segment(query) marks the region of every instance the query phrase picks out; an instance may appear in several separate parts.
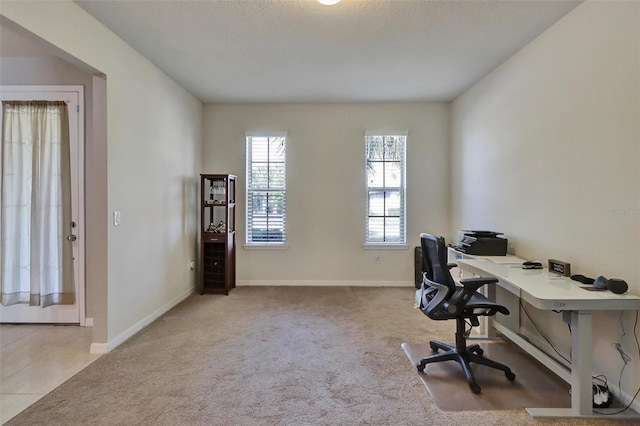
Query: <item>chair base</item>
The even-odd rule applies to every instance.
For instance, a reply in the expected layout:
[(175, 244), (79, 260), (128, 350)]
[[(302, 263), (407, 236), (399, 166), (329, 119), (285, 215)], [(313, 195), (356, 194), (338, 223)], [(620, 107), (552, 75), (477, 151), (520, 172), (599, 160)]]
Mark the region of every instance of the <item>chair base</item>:
[(468, 382), (471, 390), (474, 394), (479, 394), (481, 390), (474, 377), (470, 364), (471, 362), (483, 365), (503, 371), (506, 377), (510, 381), (515, 380), (515, 375), (508, 366), (483, 357), (484, 350), (477, 344), (466, 346), (466, 340), (464, 330), (464, 321), (458, 321), (458, 329), (456, 333), (456, 347), (439, 341), (430, 341), (430, 346), (433, 351), (443, 350), (445, 352), (425, 357), (418, 362), (416, 366), (419, 372), (424, 372), (426, 364), (452, 360), (457, 361), (461, 366)]

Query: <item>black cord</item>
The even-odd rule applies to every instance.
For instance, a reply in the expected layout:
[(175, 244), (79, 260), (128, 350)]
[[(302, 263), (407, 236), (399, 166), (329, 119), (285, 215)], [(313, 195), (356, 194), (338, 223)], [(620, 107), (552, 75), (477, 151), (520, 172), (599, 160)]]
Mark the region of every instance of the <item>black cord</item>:
[(636, 315), (634, 327), (634, 335), (638, 351), (639, 357), (640, 360), (640, 342), (638, 336), (637, 328), (638, 324), (639, 313), (640, 311), (636, 310)]
[[(629, 409), (637, 397), (640, 392), (640, 386), (635, 393), (631, 400), (625, 407), (618, 411), (609, 413), (605, 412), (600, 412), (594, 409), (593, 411), (599, 414), (608, 415), (614, 415), (619, 414)], [(638, 324), (639, 313), (640, 311), (636, 311), (635, 321), (634, 328), (634, 335), (638, 350), (639, 360), (640, 358), (640, 342), (638, 338), (637, 328)], [(626, 360), (621, 370), (619, 385), (620, 383), (622, 375), (625, 368), (627, 364)], [(622, 391), (621, 387), (619, 386), (619, 390)], [(624, 327), (623, 332), (624, 334)]]
[(469, 327), (469, 328), (464, 330), (464, 333), (466, 339), (470, 334), (473, 328), (473, 326), (470, 321), (465, 318), (464, 320), (465, 322)]
[(540, 335), (556, 353), (559, 356), (563, 359), (568, 363), (570, 364), (570, 360), (561, 354), (554, 346), (550, 341), (542, 332), (535, 322), (532, 319), (525, 308), (521, 300), (520, 301), (520, 306), (527, 317), (531, 323), (533, 325)]
[(606, 376), (602, 375), (598, 375), (596, 376), (592, 376), (592, 380), (597, 380), (603, 383), (606, 388), (608, 388), (608, 381)]
[(606, 415), (614, 415), (619, 414), (625, 411), (630, 408), (633, 403), (640, 392), (640, 386), (629, 403), (629, 404), (620, 410), (615, 412), (601, 412), (594, 409), (593, 411), (599, 414)]
[[(556, 349), (551, 343), (548, 338), (544, 335), (528, 313), (521, 300), (520, 301), (520, 306), (531, 323), (542, 337), (557, 354), (567, 362), (571, 364), (569, 360), (561, 354)], [(593, 411), (599, 414), (608, 415), (614, 415), (619, 414), (629, 409), (637, 397), (640, 393), (640, 386), (629, 403), (625, 407), (618, 411), (614, 412), (601, 412), (594, 409)], [(638, 350), (639, 360), (640, 358), (640, 342), (637, 331), (639, 315), (640, 311), (636, 311), (636, 314), (634, 328), (634, 336)], [(620, 384), (621, 384), (621, 380), (624, 370), (628, 363), (623, 355), (623, 360), (624, 364), (621, 370), (620, 376), (619, 387), (620, 391), (622, 391)], [(606, 376), (594, 376), (593, 378), (603, 380), (601, 377), (605, 377), (604, 379), (606, 384)], [(622, 325), (623, 337), (626, 333)], [(570, 324), (568, 329), (571, 330)], [(617, 348), (620, 353), (621, 349)], [(621, 356), (625, 353), (622, 351)]]
[[(631, 358), (624, 352), (620, 343), (617, 343), (612, 345), (619, 353), (624, 364), (621, 370), (618, 383), (618, 388), (621, 392), (622, 388), (621, 383), (623, 375), (624, 370), (629, 362), (631, 361)], [(624, 311), (620, 311), (619, 318), (622, 333), (620, 341), (623, 341), (627, 333), (626, 332), (623, 319)]]

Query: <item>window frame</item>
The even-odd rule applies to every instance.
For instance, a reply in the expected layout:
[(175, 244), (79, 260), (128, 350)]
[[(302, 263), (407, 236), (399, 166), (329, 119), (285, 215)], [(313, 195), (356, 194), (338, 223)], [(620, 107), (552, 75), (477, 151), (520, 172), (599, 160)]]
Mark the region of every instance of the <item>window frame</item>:
[[(246, 204), (245, 229), (245, 248), (287, 248), (286, 224), (287, 220), (286, 211), (286, 194), (287, 190), (286, 175), (286, 161), (287, 157), (286, 153), (287, 149), (288, 137), (287, 132), (273, 131), (268, 132), (245, 132), (245, 162), (246, 168), (245, 172), (246, 182), (245, 200)], [(283, 160), (275, 162), (267, 161), (267, 168), (271, 163), (283, 164), (283, 186), (270, 188), (268, 182), (266, 187), (257, 187), (252, 184), (252, 166), (255, 160), (252, 158), (253, 148), (254, 138), (284, 138), (284, 147)], [(274, 241), (264, 240), (253, 240), (252, 225), (255, 224), (252, 199), (254, 194), (259, 192), (275, 192), (282, 193), (283, 198), (282, 203), (282, 239)], [(267, 220), (270, 215), (267, 211)]]
[[(407, 238), (406, 176), (407, 162), (408, 131), (367, 131), (365, 134), (364, 158), (365, 188), (365, 213), (364, 248), (405, 249), (408, 247)], [(384, 184), (381, 186), (370, 186), (368, 178), (369, 174), (368, 172), (370, 160), (368, 156), (369, 140), (373, 137), (399, 137), (403, 138), (403, 149), (401, 154), (400, 163), (401, 176), (399, 180), (400, 187), (389, 187)], [(400, 201), (400, 212), (398, 216), (400, 222), (399, 239), (392, 241), (386, 241), (384, 236), (382, 241), (371, 239), (370, 228), (370, 220), (372, 217), (370, 211), (370, 195), (372, 190), (378, 192), (382, 191), (384, 193), (388, 190), (399, 193)], [(387, 227), (386, 222), (383, 226), (383, 235), (386, 235)], [(397, 216), (389, 216), (385, 211), (381, 217), (385, 218)]]

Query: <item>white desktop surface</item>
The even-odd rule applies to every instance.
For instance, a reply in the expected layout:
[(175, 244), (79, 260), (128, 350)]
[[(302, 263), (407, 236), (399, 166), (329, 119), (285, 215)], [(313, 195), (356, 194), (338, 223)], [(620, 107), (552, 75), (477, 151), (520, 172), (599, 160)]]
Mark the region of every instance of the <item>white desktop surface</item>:
[(519, 331), (500, 326), (494, 322), (494, 327), (556, 373), (570, 382), (572, 389), (571, 408), (528, 408), (527, 412), (535, 418), (580, 418), (639, 419), (640, 415), (632, 411), (618, 413), (613, 409), (601, 409), (597, 412), (592, 409), (592, 325), (591, 312), (595, 310), (640, 310), (640, 297), (628, 294), (619, 295), (608, 291), (591, 291), (585, 290), (588, 286), (565, 277), (549, 275), (548, 269), (530, 270), (522, 269), (521, 265), (513, 265), (496, 263), (489, 260), (471, 259), (456, 259), (459, 268), (481, 276), (492, 276), (499, 279), (497, 285), (537, 308), (543, 310), (564, 311), (563, 319), (570, 325), (571, 335), (571, 368), (570, 375), (564, 374), (560, 365), (526, 340), (519, 336)]
[(572, 280), (566, 277), (552, 275), (547, 269), (522, 269), (521, 265), (498, 264), (489, 260), (469, 259), (459, 259), (455, 262), (462, 268), (480, 275), (489, 274), (503, 281), (502, 286), (537, 308), (544, 310), (635, 310), (640, 309), (640, 296), (627, 294), (618, 295), (607, 290), (601, 291), (587, 290), (594, 287)]

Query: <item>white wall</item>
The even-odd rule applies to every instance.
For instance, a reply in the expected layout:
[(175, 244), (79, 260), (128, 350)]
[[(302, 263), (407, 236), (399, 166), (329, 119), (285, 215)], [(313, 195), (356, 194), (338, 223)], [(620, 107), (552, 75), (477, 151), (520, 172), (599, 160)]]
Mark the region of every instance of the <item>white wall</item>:
[(122, 211), (122, 225), (118, 227), (108, 226), (106, 237), (108, 242), (107, 337), (102, 349), (111, 349), (155, 317), (191, 292), (195, 283), (195, 274), (188, 269), (189, 260), (196, 258), (197, 176), (202, 147), (202, 104), (74, 3), (69, 1), (43, 2), (2, 2), (3, 16), (106, 75), (107, 121), (107, 183), (109, 221), (114, 210)]
[[(85, 71), (75, 67), (60, 58), (47, 56), (37, 57), (4, 57), (2, 48), (0, 51), (0, 84), (5, 85), (82, 85), (84, 89), (85, 116), (93, 115), (93, 92), (92, 75)], [(93, 318), (94, 314), (93, 306), (94, 294), (91, 280), (87, 280), (85, 284), (86, 290), (85, 294), (86, 318)], [(92, 120), (88, 119), (84, 121), (87, 126), (85, 146), (90, 148), (93, 143), (90, 137), (93, 131), (92, 126)]]
[[(545, 261), (553, 257), (570, 262), (573, 272), (593, 277), (601, 275), (626, 279), (633, 294), (640, 295), (640, 2), (587, 2), (582, 4), (452, 103), (452, 236), (456, 229), (493, 229), (504, 232), (520, 257)], [(617, 382), (623, 364), (612, 344), (620, 341), (634, 362), (626, 368), (622, 388), (632, 395), (640, 384), (640, 356), (631, 332), (636, 312), (626, 312), (622, 318), (628, 335), (623, 339), (619, 313), (599, 312), (594, 315), (594, 338), (595, 374), (606, 374), (611, 382)], [(555, 345), (568, 355), (569, 332), (559, 315), (535, 312), (535, 317), (554, 340)], [(543, 345), (541, 338), (527, 325), (529, 334)]]
[[(413, 247), (419, 244), (419, 232), (446, 233), (448, 226), (448, 105), (439, 103), (408, 103), (403, 104), (269, 104), (247, 105), (206, 105), (204, 117), (205, 141), (203, 170), (207, 173), (230, 173), (238, 175), (237, 240), (237, 278), (240, 285), (280, 284), (319, 285), (413, 285)], [(364, 135), (366, 130), (405, 130), (409, 132), (407, 150), (407, 235), (410, 250), (367, 250), (363, 249), (365, 224)], [(245, 237), (245, 131), (267, 131), (288, 131), (287, 160), (287, 250), (250, 250), (243, 248)], [(380, 256), (381, 264), (374, 264), (374, 256)]]

